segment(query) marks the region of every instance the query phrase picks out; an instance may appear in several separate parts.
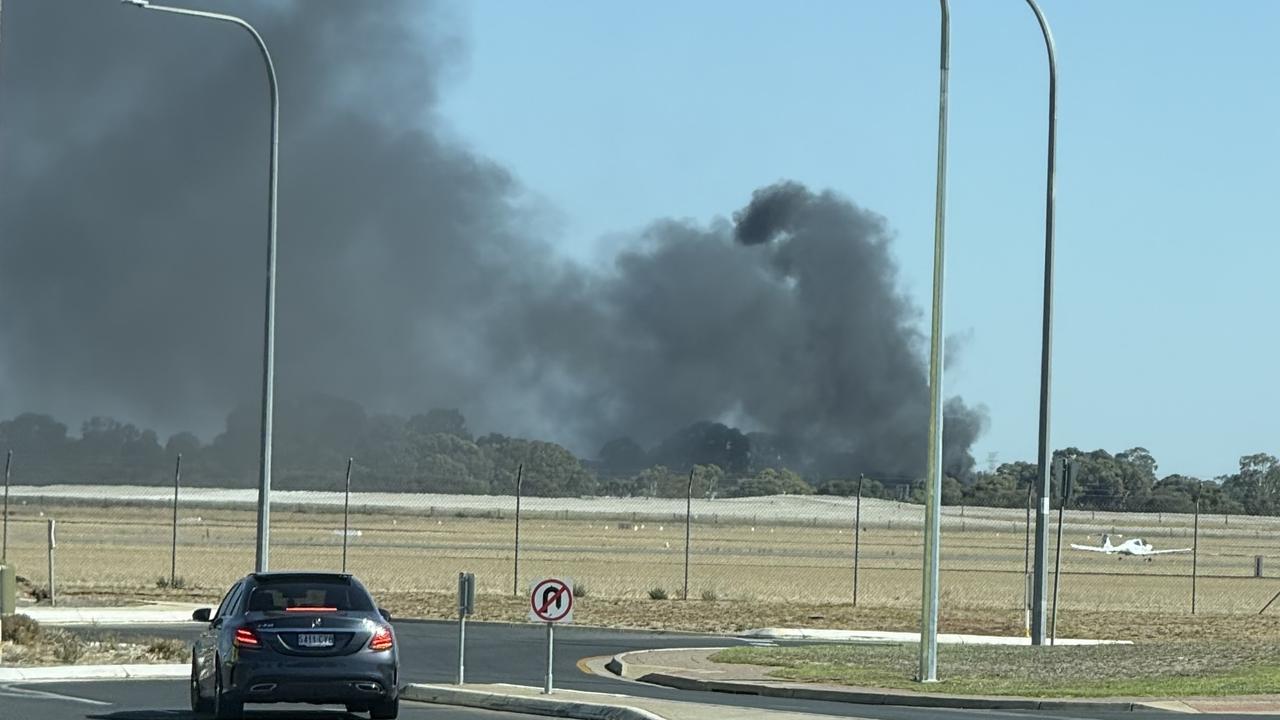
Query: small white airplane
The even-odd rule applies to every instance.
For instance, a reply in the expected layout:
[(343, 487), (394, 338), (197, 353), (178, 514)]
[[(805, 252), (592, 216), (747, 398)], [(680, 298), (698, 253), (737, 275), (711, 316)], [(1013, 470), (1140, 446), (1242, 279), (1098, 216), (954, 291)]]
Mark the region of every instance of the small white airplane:
[(1192, 548), (1157, 550), (1151, 545), (1140, 538), (1131, 538), (1118, 545), (1112, 545), (1109, 534), (1104, 534), (1102, 546), (1090, 546), (1075, 544), (1070, 544), (1073, 549), (1104, 553), (1108, 555), (1116, 554), (1122, 557), (1126, 555), (1146, 557), (1149, 562), (1152, 556), (1171, 553), (1191, 552)]

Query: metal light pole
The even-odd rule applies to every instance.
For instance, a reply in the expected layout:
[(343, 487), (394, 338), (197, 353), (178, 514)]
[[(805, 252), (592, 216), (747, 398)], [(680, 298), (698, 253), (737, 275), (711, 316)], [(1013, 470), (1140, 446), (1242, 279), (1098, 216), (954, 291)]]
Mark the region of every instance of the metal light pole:
[(937, 678), (937, 640), (940, 550), (940, 509), (942, 470), (942, 431), (943, 427), (942, 388), (943, 364), (943, 287), (945, 264), (944, 239), (945, 215), (947, 113), (947, 98), (949, 63), (949, 9), (947, 0), (940, 0), (941, 16), (939, 110), (935, 221), (931, 341), (930, 346), (930, 423), (928, 441), (924, 552), (924, 566), (919, 676), (919, 682), (935, 682)]
[(1036, 512), (1036, 543), (1034, 580), (1033, 584), (1032, 643), (1041, 646), (1045, 641), (1045, 631), (1047, 582), (1048, 518), (1050, 499), (1050, 454), (1049, 439), (1054, 241), (1054, 192), (1056, 141), (1056, 59), (1051, 29), (1035, 0), (1025, 0), (1035, 15), (1041, 30), (1047, 51), (1049, 78), (1049, 107), (1045, 220), (1045, 253), (1044, 270), (1038, 456), (1038, 502)]
[(277, 215), (276, 208), (278, 167), (279, 105), (276, 72), (266, 45), (257, 31), (243, 19), (230, 15), (150, 4), (147, 0), (122, 0), (123, 3), (146, 9), (231, 23), (243, 28), (253, 37), (265, 62), (269, 84), (271, 112), (268, 211), (268, 231), (263, 388), (261, 431), (260, 470), (255, 567), (256, 572), (268, 571), (270, 490), (271, 482), (274, 361), (275, 287), (277, 232)]

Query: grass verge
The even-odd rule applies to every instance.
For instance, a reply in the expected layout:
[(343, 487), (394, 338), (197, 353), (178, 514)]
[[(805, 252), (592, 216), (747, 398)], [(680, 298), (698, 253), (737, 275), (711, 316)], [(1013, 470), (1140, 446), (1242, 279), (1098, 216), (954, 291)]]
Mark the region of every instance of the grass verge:
[(1280, 684), (1280, 642), (1253, 643), (1196, 641), (1121, 645), (1036, 647), (1016, 646), (940, 645), (938, 661), (940, 682), (926, 685), (914, 681), (920, 657), (917, 643), (888, 646), (854, 644), (732, 648), (710, 656), (714, 662), (770, 666), (772, 678), (849, 686), (901, 689), (920, 692), (1037, 697), (1174, 697), (1244, 695), (1274, 692)]

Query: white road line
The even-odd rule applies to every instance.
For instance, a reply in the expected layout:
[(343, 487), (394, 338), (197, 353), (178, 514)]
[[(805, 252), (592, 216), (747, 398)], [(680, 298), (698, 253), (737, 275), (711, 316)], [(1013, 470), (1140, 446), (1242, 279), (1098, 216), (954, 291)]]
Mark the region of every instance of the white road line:
[(14, 686), (0, 686), (0, 697), (10, 697), (32, 699), (48, 699), (82, 703), (100, 706), (109, 706), (113, 703), (68, 695)]

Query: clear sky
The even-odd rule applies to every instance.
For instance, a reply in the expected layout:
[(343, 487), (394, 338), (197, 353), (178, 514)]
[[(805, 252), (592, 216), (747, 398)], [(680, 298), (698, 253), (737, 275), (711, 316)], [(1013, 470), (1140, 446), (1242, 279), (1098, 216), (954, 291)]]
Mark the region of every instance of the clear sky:
[[(1273, 368), (1280, 350), (1276, 165), (1280, 158), (1280, 60), (1274, 51), (1280, 2), (1044, 0), (1059, 57), (1058, 238), (1052, 445), (1116, 451), (1143, 445), (1160, 461), (1160, 472), (1213, 476), (1232, 471), (1242, 453), (1280, 452), (1280, 387)], [(467, 60), (447, 85), (441, 111), (450, 129), (478, 151), (507, 165), (531, 191), (560, 213), (562, 251), (587, 260), (608, 257), (609, 237), (667, 216), (709, 221), (744, 206), (753, 189), (784, 177), (839, 192), (889, 219), (905, 290), (926, 310), (930, 289), (937, 106), (938, 8), (931, 0), (781, 2), (706, 0), (696, 3), (515, 3), (473, 0), (457, 8), (469, 46)], [(945, 392), (988, 407), (991, 425), (975, 449), (979, 465), (1035, 457), (1037, 434), (1047, 88), (1045, 52), (1033, 15), (1021, 0), (960, 0), (953, 3), (945, 325), (957, 360), (945, 377)]]

